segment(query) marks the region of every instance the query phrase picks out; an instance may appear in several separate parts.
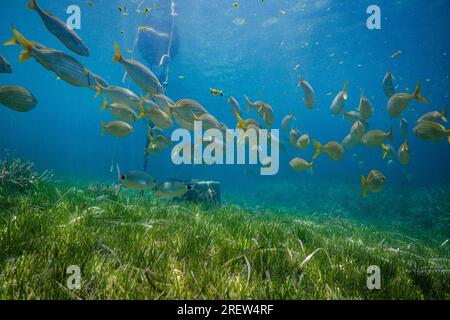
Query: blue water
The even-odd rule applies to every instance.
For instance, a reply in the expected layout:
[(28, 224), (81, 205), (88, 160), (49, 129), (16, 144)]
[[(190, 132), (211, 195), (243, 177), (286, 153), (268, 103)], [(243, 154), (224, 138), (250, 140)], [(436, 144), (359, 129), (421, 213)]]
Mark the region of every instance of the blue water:
[[(225, 99), (232, 94), (246, 110), (244, 95), (269, 103), (275, 111), (275, 129), (287, 113), (296, 113), (299, 130), (324, 143), (332, 140), (341, 141), (351, 129), (348, 121), (329, 112), (330, 102), (349, 79), (349, 99), (346, 104), (346, 111), (357, 108), (362, 87), (376, 109), (369, 128), (387, 130), (393, 126), (395, 150), (403, 142), (399, 133), (398, 119), (390, 120), (386, 110), (387, 99), (382, 91), (382, 80), (388, 69), (393, 71), (399, 92), (412, 92), (418, 80), (422, 80), (422, 95), (431, 101), (426, 106), (413, 101), (403, 115), (410, 123), (409, 143), (412, 156), (411, 163), (405, 168), (397, 162), (391, 169), (381, 157), (381, 150), (360, 146), (348, 151), (342, 161), (336, 162), (323, 155), (315, 163), (313, 176), (293, 172), (288, 163), (294, 156), (310, 159), (314, 152), (312, 145), (306, 152), (291, 148), (281, 154), (279, 175), (260, 178), (257, 166), (255, 175), (245, 175), (243, 166), (173, 166), (168, 149), (159, 158), (150, 158), (149, 171), (160, 179), (179, 178), (213, 179), (222, 182), (224, 191), (244, 196), (261, 184), (276, 187), (286, 182), (318, 184), (342, 182), (353, 186), (358, 197), (360, 176), (376, 168), (386, 174), (389, 190), (400, 190), (404, 185), (431, 186), (449, 183), (450, 147), (446, 139), (436, 143), (419, 140), (411, 131), (417, 118), (425, 112), (439, 110), (448, 104), (450, 64), (449, 56), (450, 4), (449, 0), (417, 1), (290, 1), (252, 0), (240, 1), (240, 8), (233, 8), (232, 1), (176, 0), (177, 54), (171, 62), (167, 95), (175, 101), (184, 98), (192, 98), (203, 104), (211, 113), (230, 127), (234, 127), (236, 122)], [(77, 88), (57, 79), (34, 60), (18, 63), (19, 47), (0, 47), (0, 51), (13, 65), (13, 75), (0, 75), (0, 85), (21, 85), (32, 91), (39, 101), (37, 108), (24, 115), (0, 106), (0, 158), (7, 148), (24, 158), (33, 160), (40, 169), (53, 169), (60, 180), (113, 182), (116, 175), (109, 172), (115, 141), (111, 136), (100, 136), (100, 120), (112, 120), (108, 112), (98, 113), (102, 98), (94, 99), (95, 92), (86, 88)], [(67, 17), (66, 8), (75, 3), (82, 8), (82, 26), (77, 32), (90, 48), (91, 56), (76, 58), (113, 85), (128, 86), (138, 94), (140, 89), (132, 82), (121, 83), (124, 71), (121, 65), (112, 62), (114, 41), (118, 40), (124, 52), (133, 48), (138, 25), (149, 25), (165, 16), (166, 1), (145, 1), (143, 7), (157, 4), (161, 7), (147, 17), (135, 12), (137, 1), (91, 0), (96, 6), (89, 8), (88, 1), (68, 0), (40, 0), (39, 4), (60, 17)], [(26, 37), (75, 56), (47, 31), (36, 13), (26, 8), (26, 1), (2, 0), (0, 4), (0, 39), (5, 41), (11, 38), (10, 25), (14, 24)], [(119, 141), (117, 161), (124, 170), (142, 169), (146, 130), (144, 123), (137, 123), (134, 134)], [(297, 87), (298, 78), (293, 69), (297, 63), (303, 76), (315, 89), (317, 96), (316, 107), (311, 111), (304, 105), (302, 92)], [(382, 20), (381, 30), (368, 30), (366, 26), (366, 8), (375, 3), (381, 8)], [(225, 97), (215, 97), (210, 94), (210, 87), (223, 90)], [(126, 5), (130, 15), (122, 16), (118, 10), (119, 5)], [(400, 49), (403, 53), (393, 60), (390, 55)], [(136, 51), (134, 59), (144, 61), (142, 55)], [(363, 170), (358, 167), (358, 161), (364, 161)], [(235, 23), (245, 18), (246, 24)]]

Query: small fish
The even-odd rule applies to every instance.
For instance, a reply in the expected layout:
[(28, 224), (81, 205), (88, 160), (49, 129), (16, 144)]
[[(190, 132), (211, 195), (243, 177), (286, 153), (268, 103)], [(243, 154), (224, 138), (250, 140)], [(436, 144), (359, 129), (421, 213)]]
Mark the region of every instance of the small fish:
[(369, 99), (365, 96), (363, 91), (361, 91), (361, 96), (359, 104), (359, 108), (358, 106), (361, 116), (366, 120), (367, 120), (372, 116), (373, 112), (373, 107)]
[(338, 161), (342, 159), (344, 155), (345, 151), (344, 147), (342, 145), (334, 141), (326, 143), (328, 144), (323, 145), (319, 142), (317, 140), (313, 140), (313, 145), (316, 150), (316, 152), (311, 160), (315, 160), (323, 151), (329, 157), (333, 160)]
[(117, 169), (118, 181), (127, 189), (138, 191), (152, 190), (158, 185), (158, 181), (153, 177), (147, 173), (143, 171), (130, 171), (126, 173), (121, 173), (118, 164)]
[(119, 63), (124, 67), (128, 74), (136, 83), (140, 87), (145, 91), (151, 95), (163, 93), (163, 89), (161, 84), (155, 74), (143, 64), (135, 60), (128, 59), (123, 59), (121, 51), (119, 46), (117, 42), (115, 42), (115, 54), (112, 60)]
[(284, 131), (288, 131), (289, 127), (289, 125), (291, 122), (291, 121), (295, 120), (295, 116), (294, 114), (290, 114), (290, 115), (285, 116), (282, 121), (281, 125), (281, 129)]
[(132, 108), (127, 105), (114, 103), (112, 104), (108, 104), (108, 102), (106, 98), (104, 98), (104, 100), (103, 104), (99, 110), (99, 111), (108, 110), (110, 111), (111, 115), (115, 118), (128, 123), (134, 123), (138, 120), (138, 116), (137, 115)]
[(178, 198), (184, 196), (189, 190), (193, 190), (191, 185), (181, 181), (175, 180), (173, 179), (160, 184), (155, 188), (155, 195), (159, 198), (167, 199), (171, 199)]
[(306, 105), (309, 109), (312, 109), (315, 103), (316, 99), (316, 95), (314, 90), (310, 84), (299, 75), (300, 76), (299, 80), (298, 87), (301, 87), (303, 89), (304, 97), (304, 101)]
[(336, 115), (340, 113), (344, 108), (344, 103), (348, 98), (347, 88), (349, 83), (348, 79), (344, 85), (344, 86), (343, 90), (338, 93), (334, 99), (330, 107), (330, 109), (331, 113)]
[(409, 164), (410, 160), (410, 158), (409, 147), (407, 141), (405, 141), (399, 148), (397, 154), (398, 159), (400, 164), (405, 165)]
[(73, 30), (68, 27), (66, 23), (48, 11), (43, 9), (39, 7), (36, 0), (31, 0), (28, 4), (28, 8), (37, 12), (49, 32), (55, 36), (70, 50), (81, 56), (89, 56), (89, 48), (85, 44), (79, 35)]
[(397, 51), (391, 55), (391, 58), (395, 58), (403, 52), (400, 50)]
[(387, 107), (389, 115), (391, 116), (391, 118), (399, 117), (403, 111), (407, 108), (410, 102), (414, 99), (424, 104), (428, 103), (426, 99), (422, 97), (420, 93), (421, 89), (421, 84), (419, 80), (415, 91), (413, 94), (403, 93), (394, 94), (394, 95), (390, 97)]
[(367, 147), (371, 148), (381, 146), (385, 141), (388, 137), (392, 141), (393, 137), (392, 127), (389, 132), (385, 132), (380, 130), (375, 130), (369, 131), (362, 137), (361, 142)]
[(233, 5), (235, 8), (239, 8), (240, 6), (238, 2), (236, 0), (234, 3), (233, 1)]
[(0, 56), (0, 73), (12, 73), (12, 67), (11, 65), (6, 58), (1, 55)]
[(386, 180), (386, 178), (380, 171), (376, 170), (372, 170), (366, 179), (364, 176), (361, 176), (362, 193), (362, 197), (365, 198), (366, 196), (367, 190), (373, 193), (377, 193), (381, 191), (384, 187)]
[(104, 135), (106, 130), (110, 135), (117, 137), (124, 137), (134, 132), (134, 128), (132, 126), (125, 122), (121, 121), (113, 121), (106, 124), (102, 121), (101, 122), (101, 133), (102, 137)]
[(393, 146), (389, 144), (386, 145), (384, 144), (381, 145), (382, 149), (382, 158), (384, 159), (388, 158), (389, 159), (393, 159), (395, 156), (395, 152)]
[(420, 117), (418, 121), (417, 120), (418, 123), (425, 120), (438, 122), (442, 120), (443, 122), (447, 123), (447, 119), (446, 117), (447, 111), (447, 107), (444, 107), (442, 111), (440, 113), (439, 111), (429, 112)]
[(213, 96), (215, 96), (219, 95), (223, 97), (223, 91), (216, 89), (210, 88), (210, 91)]
[(391, 72), (389, 70), (384, 77), (383, 82), (383, 89), (386, 96), (390, 98), (392, 96), (395, 94), (395, 86), (393, 80), (395, 80), (395, 78)]
[(295, 158), (291, 160), (289, 164), (294, 171), (298, 172), (302, 172), (307, 170), (309, 169), (313, 174), (313, 162), (308, 162), (305, 160), (301, 158)]
[(24, 113), (30, 111), (36, 107), (38, 102), (31, 92), (26, 89), (22, 87), (16, 86), (0, 86), (0, 104), (1, 104), (15, 111)]
[(438, 122), (426, 120), (423, 120), (417, 124), (417, 125), (413, 130), (416, 136), (424, 140), (432, 141), (436, 142), (440, 140), (444, 137), (448, 137), (448, 141), (450, 144), (450, 130), (448, 130)]
[(279, 10), (280, 14), (282, 15), (286, 15), (286, 11), (282, 10)]
[(88, 1), (87, 3), (89, 7), (93, 8), (95, 5), (92, 1)]
[(408, 133), (409, 125), (407, 120), (402, 117), (400, 120), (400, 132), (401, 136), (405, 139), (408, 137)]

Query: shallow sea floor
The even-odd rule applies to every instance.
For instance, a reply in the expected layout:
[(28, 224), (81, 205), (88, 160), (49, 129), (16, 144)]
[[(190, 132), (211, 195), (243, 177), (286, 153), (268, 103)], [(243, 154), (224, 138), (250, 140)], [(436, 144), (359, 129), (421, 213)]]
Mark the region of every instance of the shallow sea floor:
[[(107, 186), (68, 187), (52, 183), (46, 183), (30, 191), (13, 192), (0, 189), (0, 299), (408, 299), (450, 299), (449, 245), (437, 242), (432, 234), (404, 234), (354, 222), (342, 218), (305, 216), (300, 214), (245, 209), (227, 204), (220, 208), (208, 208), (192, 204), (156, 201), (149, 195), (121, 192)], [(67, 288), (67, 268), (73, 264), (81, 268), (81, 289), (72, 291)], [(372, 265), (379, 265), (381, 273), (381, 290), (367, 289), (367, 268)]]

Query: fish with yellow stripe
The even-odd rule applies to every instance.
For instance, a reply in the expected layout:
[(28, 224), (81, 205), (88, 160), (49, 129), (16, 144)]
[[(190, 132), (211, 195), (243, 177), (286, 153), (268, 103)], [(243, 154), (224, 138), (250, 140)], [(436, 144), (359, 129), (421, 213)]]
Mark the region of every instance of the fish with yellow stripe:
[(90, 54), (89, 49), (78, 34), (73, 30), (68, 27), (66, 23), (47, 10), (42, 9), (38, 4), (37, 0), (33, 0), (28, 3), (28, 8), (37, 12), (44, 24), (48, 31), (51, 33), (61, 41), (63, 45), (67, 47), (68, 49), (81, 56), (89, 56)]
[(362, 195), (362, 199), (366, 197), (367, 191), (369, 191), (373, 193), (377, 193), (381, 191), (384, 187), (385, 186), (386, 178), (380, 171), (376, 170), (372, 170), (366, 179), (364, 176), (361, 176)]
[(108, 87), (108, 85), (105, 80), (93, 73), (79, 61), (73, 57), (61, 51), (49, 48), (39, 48), (33, 45), (33, 42), (27, 39), (16, 29), (12, 26), (13, 38), (5, 44), (8, 45), (16, 44), (22, 46), (23, 49), (19, 56), (19, 62), (24, 62), (32, 57), (46, 69), (55, 73), (62, 80), (74, 86), (81, 87), (88, 87), (94, 90), (96, 89), (98, 83)]

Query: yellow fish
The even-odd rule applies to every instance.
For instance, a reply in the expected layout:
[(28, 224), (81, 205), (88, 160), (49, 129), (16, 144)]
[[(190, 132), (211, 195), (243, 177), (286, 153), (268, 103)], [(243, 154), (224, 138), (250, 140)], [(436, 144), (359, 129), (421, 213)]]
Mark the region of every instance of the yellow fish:
[(308, 169), (310, 169), (312, 174), (313, 172), (313, 162), (307, 162), (306, 160), (299, 158), (295, 158), (291, 160), (289, 164), (294, 171), (301, 172), (305, 171)]

